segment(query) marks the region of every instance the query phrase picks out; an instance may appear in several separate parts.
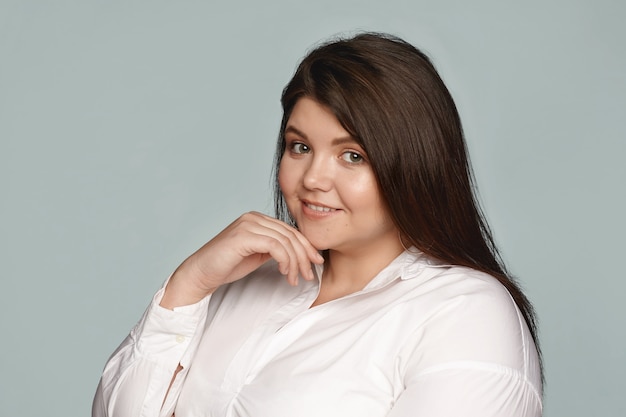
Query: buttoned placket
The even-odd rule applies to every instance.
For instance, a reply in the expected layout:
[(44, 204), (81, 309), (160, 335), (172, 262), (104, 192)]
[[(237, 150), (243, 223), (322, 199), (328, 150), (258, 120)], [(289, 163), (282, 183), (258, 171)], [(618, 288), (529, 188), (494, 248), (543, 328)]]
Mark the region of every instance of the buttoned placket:
[(279, 332), (285, 325), (307, 310), (316, 298), (319, 291), (319, 285), (311, 285), (306, 290), (271, 315), (262, 325), (257, 327), (235, 355), (226, 372), (221, 388), (226, 392), (232, 392), (231, 405), (244, 385), (254, 378), (259, 369), (259, 361), (262, 356), (267, 356), (268, 347), (275, 338), (283, 336)]
[[(235, 356), (227, 371), (222, 385), (222, 389), (231, 393), (227, 416), (231, 415), (233, 407), (242, 388), (253, 381), (270, 361), (306, 332), (312, 325), (328, 317), (332, 317), (346, 300), (382, 290), (402, 277), (397, 269), (393, 275), (384, 277), (372, 286), (368, 285), (363, 290), (317, 306), (310, 308), (319, 293), (319, 285), (314, 285), (277, 311), (254, 331)], [(321, 277), (321, 267), (316, 271)]]

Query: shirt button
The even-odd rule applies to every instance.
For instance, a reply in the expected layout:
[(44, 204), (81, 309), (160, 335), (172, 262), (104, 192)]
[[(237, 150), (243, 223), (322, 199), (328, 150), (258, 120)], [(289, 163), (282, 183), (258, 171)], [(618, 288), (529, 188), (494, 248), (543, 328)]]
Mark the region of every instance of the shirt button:
[(185, 340), (186, 339), (185, 336), (181, 335), (177, 335), (175, 339), (177, 343), (183, 343)]

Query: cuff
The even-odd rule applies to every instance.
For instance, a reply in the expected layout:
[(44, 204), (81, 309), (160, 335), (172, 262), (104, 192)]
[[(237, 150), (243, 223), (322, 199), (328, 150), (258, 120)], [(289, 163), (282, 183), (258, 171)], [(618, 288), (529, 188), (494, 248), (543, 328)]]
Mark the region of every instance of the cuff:
[(170, 360), (179, 360), (187, 349), (191, 341), (198, 332), (198, 328), (203, 324), (206, 318), (210, 296), (206, 297), (200, 301), (192, 305), (177, 307), (172, 310), (167, 309), (159, 305), (165, 290), (165, 286), (155, 294), (149, 307), (139, 323), (131, 333), (136, 342), (135, 347), (137, 354), (144, 357), (157, 357), (164, 359), (171, 356)]

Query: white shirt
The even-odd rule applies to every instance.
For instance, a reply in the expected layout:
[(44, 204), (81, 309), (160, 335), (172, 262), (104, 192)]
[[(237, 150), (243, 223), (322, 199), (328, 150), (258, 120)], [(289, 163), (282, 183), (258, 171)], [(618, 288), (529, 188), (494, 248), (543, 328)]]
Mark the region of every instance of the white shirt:
[[(281, 277), (274, 262), (269, 262), (248, 277), (223, 287), (195, 305), (169, 310), (160, 307), (161, 289), (139, 323), (108, 361), (94, 401), (92, 417), (169, 416), (175, 411), (176, 417), (409, 417), (471, 417), (540, 416), (542, 412), (540, 371), (536, 348), (521, 314), (506, 289), (491, 276), (467, 268), (437, 264), (425, 256), (406, 251), (378, 274), (362, 291), (310, 308), (318, 293), (319, 281), (301, 281), (297, 287), (289, 286)], [(164, 404), (165, 395), (179, 362), (184, 368), (175, 380)]]

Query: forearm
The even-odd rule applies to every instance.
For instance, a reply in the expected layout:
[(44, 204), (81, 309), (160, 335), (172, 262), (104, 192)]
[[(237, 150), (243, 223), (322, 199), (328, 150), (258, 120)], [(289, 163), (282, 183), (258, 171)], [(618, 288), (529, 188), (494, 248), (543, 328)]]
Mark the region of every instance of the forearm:
[[(156, 296), (141, 320), (107, 362), (94, 400), (92, 417), (158, 416), (173, 404), (178, 396), (181, 385), (175, 383), (176, 379), (184, 378), (187, 366), (195, 353), (200, 336), (199, 332), (205, 325), (208, 298), (191, 306), (168, 310), (159, 306), (163, 289)], [(171, 398), (166, 402), (166, 395)]]
[(188, 259), (180, 265), (172, 275), (166, 284), (163, 295), (159, 303), (161, 307), (171, 310), (177, 308), (196, 304), (206, 297), (212, 294), (219, 286), (207, 287), (201, 283), (202, 279), (198, 277), (198, 273), (190, 259)]

